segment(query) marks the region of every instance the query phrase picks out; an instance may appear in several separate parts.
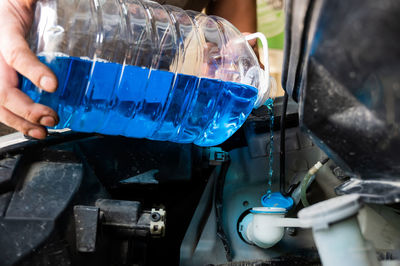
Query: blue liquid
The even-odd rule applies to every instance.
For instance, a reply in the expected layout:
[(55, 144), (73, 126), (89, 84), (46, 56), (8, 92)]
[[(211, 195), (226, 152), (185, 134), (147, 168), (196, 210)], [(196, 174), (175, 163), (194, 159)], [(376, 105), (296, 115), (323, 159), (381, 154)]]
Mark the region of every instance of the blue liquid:
[(28, 80), (24, 78), (22, 82), (22, 90), (26, 93), (35, 101), (51, 107), (59, 114), (60, 122), (55, 129), (68, 128), (76, 131), (87, 132), (95, 132), (112, 135), (121, 135), (138, 138), (146, 138), (156, 140), (166, 140), (181, 143), (194, 143), (200, 146), (211, 146), (220, 144), (228, 138), (242, 125), (254, 106), (257, 96), (257, 89), (251, 86), (236, 83), (181, 74), (175, 74), (167, 71), (155, 70), (133, 66), (99, 61), (95, 62), (74, 57), (56, 57), (48, 63), (43, 57), (38, 57), (41, 61), (51, 68), (58, 78), (59, 84), (58, 90), (52, 94), (41, 91)]
[(269, 171), (267, 181), (267, 198), (270, 198), (272, 192), (272, 188), (273, 168), (273, 160), (274, 140), (274, 134), (273, 130), (274, 120), (273, 105), (273, 101), (272, 99), (268, 99), (268, 101), (264, 104), (267, 106), (269, 117), (270, 115), (270, 126), (269, 124), (270, 130), (270, 134), (269, 153)]

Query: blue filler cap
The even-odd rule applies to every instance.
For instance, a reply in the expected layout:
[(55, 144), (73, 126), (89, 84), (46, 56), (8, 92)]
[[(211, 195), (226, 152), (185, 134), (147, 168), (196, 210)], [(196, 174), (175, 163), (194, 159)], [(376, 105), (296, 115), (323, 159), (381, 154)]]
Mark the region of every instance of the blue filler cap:
[(280, 192), (275, 192), (273, 193), (264, 195), (261, 199), (261, 202), (262, 206), (267, 207), (283, 208), (287, 210), (291, 209), (292, 208), (294, 203), (292, 198), (283, 196)]

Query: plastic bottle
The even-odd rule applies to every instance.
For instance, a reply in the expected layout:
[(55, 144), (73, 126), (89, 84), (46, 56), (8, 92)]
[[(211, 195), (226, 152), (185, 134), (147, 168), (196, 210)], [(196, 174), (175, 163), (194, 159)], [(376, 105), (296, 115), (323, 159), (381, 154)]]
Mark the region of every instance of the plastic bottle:
[(21, 88), (35, 101), (52, 107), (60, 116), (60, 122), (55, 128), (69, 128), (74, 130), (157, 140), (165, 140), (182, 143), (194, 143), (201, 146), (210, 146), (220, 144), (232, 135), (243, 123), (253, 108), (264, 103), (270, 97), (269, 76), (260, 68), (257, 58), (246, 40), (237, 29), (224, 19), (143, 0), (42, 0), (37, 3), (30, 39), (31, 48), (43, 62), (53, 70), (59, 81), (58, 90), (52, 94), (44, 92), (37, 88), (27, 79), (22, 79)]

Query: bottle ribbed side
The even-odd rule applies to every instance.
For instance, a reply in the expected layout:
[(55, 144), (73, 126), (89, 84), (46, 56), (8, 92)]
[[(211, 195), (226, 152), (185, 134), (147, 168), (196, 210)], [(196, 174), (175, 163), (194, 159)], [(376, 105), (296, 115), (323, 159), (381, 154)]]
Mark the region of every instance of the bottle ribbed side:
[[(185, 69), (182, 69), (183, 63), (185, 59), (185, 45), (186, 39), (189, 34), (189, 31), (192, 32), (192, 36), (195, 37), (195, 29), (192, 22), (188, 17), (183, 10), (172, 6), (164, 6), (164, 8), (168, 14), (172, 29), (175, 35), (175, 50), (173, 58), (169, 67), (169, 71), (175, 74), (174, 79), (170, 87), (168, 96), (163, 109), (162, 116), (160, 116), (159, 122), (150, 139), (159, 140), (170, 140), (175, 135), (177, 130), (176, 128), (182, 115), (182, 108), (178, 108), (178, 105), (185, 106), (186, 99), (190, 94), (190, 92), (186, 91), (182, 93), (182, 89), (187, 86), (178, 73), (185, 73)], [(184, 21), (182, 21), (182, 16), (186, 16)], [(183, 94), (187, 93), (185, 98)]]
[[(150, 16), (142, 2), (137, 0), (126, 0), (127, 14), (127, 21), (130, 39), (129, 45), (131, 52), (130, 56), (126, 62), (124, 85), (120, 91), (120, 104), (117, 110), (117, 115), (123, 117), (124, 125), (122, 130), (119, 134), (127, 136), (140, 137), (145, 137), (136, 129), (139, 125), (137, 117), (139, 117), (144, 105), (145, 95), (148, 82), (149, 69), (150, 69), (152, 62), (151, 56), (145, 56), (153, 53), (153, 49), (152, 44), (154, 40), (154, 35), (152, 31)], [(137, 69), (137, 71), (132, 71), (132, 66), (140, 66), (144, 69)], [(131, 84), (135, 84), (135, 90), (133, 90)]]
[(78, 130), (89, 132), (96, 132), (104, 118), (104, 113), (100, 110), (96, 110), (96, 119), (90, 122), (94, 117), (94, 111), (88, 112), (88, 110), (93, 110), (94, 101), (93, 97), (96, 97), (96, 85), (95, 87), (98, 62), (101, 57), (104, 39), (104, 33), (102, 11), (100, 4), (98, 0), (89, 0), (91, 20), (94, 25), (93, 34), (94, 38), (92, 43), (89, 43), (89, 46), (92, 46), (91, 52), (86, 54), (92, 62), (87, 84), (84, 93), (82, 101), (77, 111), (73, 116), (71, 120), (71, 127), (72, 127)]
[(178, 10), (177, 14), (182, 15), (186, 15), (187, 20), (190, 22), (190, 28), (186, 33), (184, 52), (182, 55), (182, 64), (180, 67), (181, 73), (192, 75), (198, 77), (195, 79), (188, 79), (187, 83), (183, 78), (183, 84), (180, 85), (185, 88), (182, 92), (182, 100), (177, 97), (177, 102), (182, 102), (178, 109), (178, 116), (174, 115), (173, 123), (175, 127), (173, 132), (170, 136), (169, 140), (171, 141), (185, 143), (191, 143), (194, 138), (192, 131), (193, 126), (190, 122), (190, 118), (193, 114), (199, 94), (199, 90), (201, 82), (201, 77), (204, 76), (204, 62), (206, 55), (207, 46), (205, 36), (200, 30), (200, 26), (196, 17), (201, 15), (199, 12)]
[[(105, 7), (104, 10), (106, 10), (105, 17), (112, 21), (105, 23), (113, 23), (114, 21), (118, 21), (118, 26), (115, 25), (108, 27), (110, 32), (106, 32), (105, 55), (104, 54), (105, 59), (111, 62), (121, 63), (120, 68), (116, 74), (113, 91), (106, 106), (106, 116), (101, 128), (98, 131), (102, 133), (116, 135), (123, 134), (127, 123), (121, 123), (121, 121), (126, 120), (119, 112), (123, 108), (124, 100), (122, 96), (124, 93), (127, 77), (126, 72), (127, 64), (132, 56), (132, 51), (133, 41), (128, 13), (128, 8), (125, 0), (114, 0), (112, 7)], [(126, 107), (132, 110), (133, 103), (125, 103)], [(121, 40), (116, 44), (115, 40)]]
[[(163, 123), (174, 94), (175, 84), (177, 80), (177, 73), (178, 69), (174, 67), (174, 63), (179, 56), (179, 34), (176, 30), (176, 26), (168, 11), (164, 6), (154, 3), (153, 2), (152, 11), (155, 16), (152, 18), (157, 22), (152, 25), (159, 23), (161, 16), (163, 24), (159, 26), (164, 30), (161, 34), (159, 29), (158, 31), (161, 36), (159, 43), (159, 50), (156, 56), (157, 66), (162, 70), (165, 66), (171, 74), (171, 78), (166, 84), (162, 84), (163, 88), (162, 97), (158, 98), (160, 101), (158, 108), (152, 113), (152, 120), (154, 123), (152, 126), (152, 131), (147, 137), (151, 139), (158, 139), (156, 135)], [(151, 94), (155, 94), (158, 92), (154, 90), (149, 92)], [(152, 81), (156, 83), (156, 80)], [(163, 62), (159, 61), (163, 60)]]
[[(257, 85), (257, 64), (247, 43), (231, 25), (219, 18), (192, 11), (184, 11), (178, 8), (140, 0), (43, 0), (38, 3), (37, 13), (43, 13), (37, 24), (37, 31), (32, 33), (34, 51), (53, 69), (60, 81), (56, 94), (37, 92), (29, 94), (38, 98), (39, 102), (49, 105), (57, 111), (62, 117), (59, 128), (68, 127), (78, 131), (96, 132), (179, 142), (194, 142), (200, 145), (206, 143), (211, 145), (223, 139), (216, 137), (215, 130), (219, 131), (221, 136), (228, 137), (242, 124), (249, 112), (252, 94), (234, 82)], [(223, 132), (224, 128), (228, 130), (229, 134)]]
[[(194, 13), (188, 10), (188, 14), (192, 15), (197, 26), (198, 26), (199, 34), (203, 36), (206, 45), (202, 48), (204, 53), (201, 72), (202, 74), (196, 86), (194, 96), (187, 112), (187, 119), (185, 119), (178, 134), (173, 139), (177, 141), (179, 140), (183, 142), (193, 142), (200, 136), (212, 119), (215, 108), (216, 102), (221, 92), (219, 83), (211, 81), (210, 79), (203, 79), (202, 77), (206, 77), (215, 78), (215, 73), (219, 66), (220, 62), (220, 56), (219, 51), (222, 46), (221, 36), (219, 35), (216, 23), (203, 14), (199, 13)], [(215, 59), (210, 62), (209, 59)]]
[[(160, 50), (159, 46), (160, 38), (157, 26), (157, 22), (154, 18), (154, 14), (152, 6), (152, 2), (148, 2), (134, 1), (138, 8), (142, 8), (144, 12), (143, 13), (146, 19), (146, 27), (147, 35), (152, 40), (146, 48), (150, 48), (152, 56), (147, 55), (151, 60), (146, 62), (151, 64), (146, 66), (147, 70), (147, 77), (144, 76), (140, 77), (146, 79), (140, 89), (142, 89), (139, 95), (140, 99), (137, 103), (134, 113), (127, 125), (124, 133), (128, 136), (143, 138), (148, 138), (152, 133), (154, 126), (154, 116), (158, 115), (161, 106), (154, 106), (156, 104), (156, 99), (152, 97), (152, 87), (152, 79), (154, 79), (156, 75), (154, 74), (153, 69), (157, 69), (158, 61), (157, 63), (153, 54), (159, 54)], [(141, 54), (143, 50), (139, 49), (138, 56), (146, 56), (146, 54)], [(160, 28), (161, 32), (164, 29)]]

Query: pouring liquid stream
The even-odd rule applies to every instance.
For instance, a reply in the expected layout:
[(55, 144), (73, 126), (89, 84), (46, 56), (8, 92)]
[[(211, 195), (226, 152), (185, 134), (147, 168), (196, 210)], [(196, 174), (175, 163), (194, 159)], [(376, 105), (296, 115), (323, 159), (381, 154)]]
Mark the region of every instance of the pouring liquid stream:
[(270, 120), (269, 129), (270, 127), (270, 136), (268, 156), (269, 164), (269, 170), (267, 178), (267, 198), (270, 198), (272, 191), (272, 187), (273, 167), (273, 160), (274, 140), (274, 134), (273, 130), (274, 122), (273, 103), (273, 99), (268, 99), (266, 103), (265, 104), (268, 110), (268, 112)]

